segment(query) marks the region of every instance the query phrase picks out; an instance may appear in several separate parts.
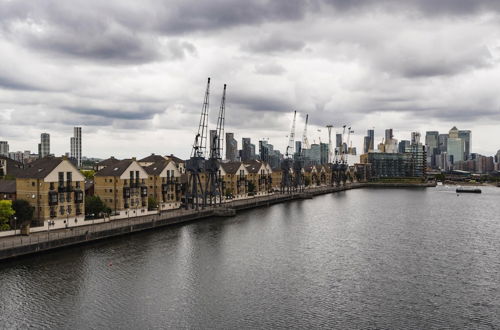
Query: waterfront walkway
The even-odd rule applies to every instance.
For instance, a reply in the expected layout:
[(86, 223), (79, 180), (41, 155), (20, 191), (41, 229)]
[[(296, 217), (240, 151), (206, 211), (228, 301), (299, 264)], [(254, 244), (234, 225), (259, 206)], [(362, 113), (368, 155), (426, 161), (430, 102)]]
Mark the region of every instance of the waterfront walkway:
[(19, 235), (0, 238), (0, 260), (43, 251), (87, 242), (149, 229), (211, 217), (233, 215), (239, 210), (268, 206), (274, 204), (298, 199), (311, 198), (316, 195), (331, 193), (365, 186), (365, 184), (354, 183), (341, 187), (334, 187), (326, 186), (310, 188), (304, 191), (287, 194), (276, 193), (268, 195), (257, 196), (228, 202), (218, 206), (195, 210), (178, 209), (165, 211), (155, 214), (108, 221), (95, 224), (92, 220), (86, 220), (88, 224), (77, 227), (32, 233), (28, 236)]

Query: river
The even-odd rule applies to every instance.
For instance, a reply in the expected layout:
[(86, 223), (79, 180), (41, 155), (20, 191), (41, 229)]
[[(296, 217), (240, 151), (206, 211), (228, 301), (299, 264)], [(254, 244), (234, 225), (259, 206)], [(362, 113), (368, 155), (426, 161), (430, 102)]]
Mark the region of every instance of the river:
[(0, 263), (0, 328), (103, 329), (194, 328), (272, 328), (405, 329), (472, 328), (487, 329), (500, 327), (500, 188), (483, 187), (483, 194), (455, 194), (455, 187), (441, 187), (424, 189), (357, 189), (243, 212), (232, 218), (217, 218), (145, 232)]

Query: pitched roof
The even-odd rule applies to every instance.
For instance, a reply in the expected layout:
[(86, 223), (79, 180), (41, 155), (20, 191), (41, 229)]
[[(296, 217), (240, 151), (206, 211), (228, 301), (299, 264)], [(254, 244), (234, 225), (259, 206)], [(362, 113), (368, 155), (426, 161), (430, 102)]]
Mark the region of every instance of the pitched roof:
[(144, 168), (148, 175), (160, 175), (161, 173), (165, 168), (171, 161), (169, 160), (167, 160), (160, 156), (162, 159), (163, 160), (154, 163), (149, 166), (144, 167)]
[(61, 157), (56, 157), (48, 156), (37, 160), (25, 166), (23, 170), (20, 170), (16, 177), (19, 178), (24, 178), (43, 179), (53, 171), (64, 159)]
[(227, 174), (236, 174), (242, 163), (240, 162), (227, 162), (225, 163), (220, 163), (221, 166)]
[(165, 159), (164, 157), (160, 155), (155, 155), (154, 153), (142, 159), (137, 162), (150, 162), (154, 163), (164, 161)]
[(251, 160), (251, 161), (244, 162), (244, 164), (249, 173), (258, 173), (260, 169), (263, 164), (260, 162), (255, 160)]
[(16, 181), (14, 180), (0, 180), (0, 193), (7, 193), (9, 194), (16, 193)]
[(4, 156), (0, 156), (0, 159), (2, 159), (6, 161), (6, 174), (10, 176), (17, 177), (17, 174), (21, 171), (24, 166), (23, 164), (17, 161), (10, 158)]
[(132, 163), (135, 160), (129, 159), (125, 159), (118, 162), (111, 164), (111, 166), (107, 166), (102, 169), (96, 173), (95, 172), (95, 176), (121, 176), (127, 169)]
[(112, 155), (110, 158), (103, 160), (95, 165), (98, 166), (107, 166), (115, 164), (119, 162), (120, 162), (120, 160), (115, 158)]
[(165, 156), (167, 158), (177, 164), (181, 163), (185, 163), (185, 160), (182, 159), (177, 157), (172, 154)]

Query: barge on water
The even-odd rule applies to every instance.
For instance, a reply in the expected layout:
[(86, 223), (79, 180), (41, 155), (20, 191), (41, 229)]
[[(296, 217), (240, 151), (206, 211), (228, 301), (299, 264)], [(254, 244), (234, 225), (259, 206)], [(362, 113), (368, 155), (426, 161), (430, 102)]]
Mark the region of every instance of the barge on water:
[(477, 188), (457, 188), (456, 191), (458, 193), (482, 193), (481, 189)]

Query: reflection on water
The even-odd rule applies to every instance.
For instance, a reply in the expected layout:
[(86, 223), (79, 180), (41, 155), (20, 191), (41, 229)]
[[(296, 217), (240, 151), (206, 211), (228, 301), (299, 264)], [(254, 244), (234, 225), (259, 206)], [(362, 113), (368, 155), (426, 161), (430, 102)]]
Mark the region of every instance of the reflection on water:
[(116, 238), (86, 246), (73, 247), (0, 264), (0, 328), (6, 328), (182, 328), (311, 328), (492, 328), (500, 326), (500, 217), (500, 189), (483, 188), (483, 194), (457, 195), (452, 187), (441, 186), (434, 189), (361, 189), (244, 212), (231, 219), (214, 219)]

